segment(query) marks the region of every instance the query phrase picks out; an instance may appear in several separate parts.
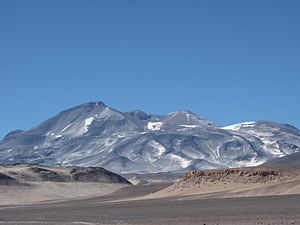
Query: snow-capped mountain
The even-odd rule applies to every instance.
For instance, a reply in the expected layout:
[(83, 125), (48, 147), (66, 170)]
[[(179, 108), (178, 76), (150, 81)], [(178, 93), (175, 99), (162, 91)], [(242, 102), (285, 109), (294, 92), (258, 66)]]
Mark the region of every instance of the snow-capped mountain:
[(213, 122), (187, 111), (182, 110), (163, 116), (148, 114), (138, 110), (124, 113), (108, 107), (102, 102), (91, 102), (67, 110), (26, 131), (17, 130), (10, 133), (0, 142), (0, 163), (36, 163), (53, 166), (65, 166), (69, 165), (84, 166), (100, 166), (118, 173), (184, 171), (190, 169), (206, 169), (226, 167), (237, 167), (258, 165), (270, 160), (294, 153), (300, 150), (300, 131), (289, 125), (266, 121), (249, 122), (237, 124), (225, 127), (221, 127)]

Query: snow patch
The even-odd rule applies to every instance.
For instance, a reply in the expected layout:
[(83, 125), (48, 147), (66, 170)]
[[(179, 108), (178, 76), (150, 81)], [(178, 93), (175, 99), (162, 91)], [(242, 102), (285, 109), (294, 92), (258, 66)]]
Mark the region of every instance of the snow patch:
[(251, 160), (250, 161), (246, 160), (234, 162), (233, 163), (230, 167), (230, 168), (239, 167), (251, 167), (260, 165), (266, 162), (266, 160), (264, 159), (251, 158)]
[(71, 126), (71, 124), (68, 125), (61, 130), (61, 132), (63, 132)]
[(198, 125), (178, 125), (180, 126), (188, 128), (196, 128), (200, 126)]
[(276, 140), (269, 139), (261, 137), (260, 137), (264, 144), (263, 148), (264, 148), (265, 151), (271, 153), (273, 155), (277, 155), (275, 156), (282, 157), (286, 155), (287, 154), (285, 154), (281, 151), (279, 146), (276, 141)]
[(191, 163), (193, 161), (189, 160), (188, 160), (180, 156), (173, 154), (169, 154), (169, 158), (172, 160), (176, 161), (176, 162), (180, 163), (180, 165), (184, 168), (188, 167)]
[(251, 122), (245, 122), (232, 125), (224, 127), (220, 128), (222, 129), (229, 130), (239, 130), (240, 128), (249, 127), (254, 127), (256, 123), (257, 122), (253, 121)]
[(148, 122), (147, 127), (149, 130), (160, 130), (162, 125), (164, 124), (161, 122)]
[(188, 113), (187, 115), (186, 113), (187, 121), (190, 122), (190, 114)]
[(157, 150), (158, 152), (158, 156), (160, 156), (166, 151), (165, 147), (164, 147), (159, 143), (153, 140), (152, 140), (150, 141), (149, 142), (149, 146), (150, 146)]
[(90, 126), (94, 119), (94, 117), (90, 117), (86, 119), (85, 118), (83, 129), (84, 133), (88, 132), (88, 127)]

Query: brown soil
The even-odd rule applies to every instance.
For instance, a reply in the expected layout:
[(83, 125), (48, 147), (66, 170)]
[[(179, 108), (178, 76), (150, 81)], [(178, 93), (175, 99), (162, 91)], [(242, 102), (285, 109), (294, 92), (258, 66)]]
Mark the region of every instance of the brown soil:
[(294, 165), (292, 166), (283, 166), (240, 168), (205, 170), (195, 170), (186, 172), (179, 181), (168, 187), (155, 193), (143, 197), (144, 199), (153, 198), (160, 198), (174, 196), (185, 196), (192, 195), (191, 198), (218, 198), (235, 197), (258, 196), (292, 194), (300, 194), (300, 165)]

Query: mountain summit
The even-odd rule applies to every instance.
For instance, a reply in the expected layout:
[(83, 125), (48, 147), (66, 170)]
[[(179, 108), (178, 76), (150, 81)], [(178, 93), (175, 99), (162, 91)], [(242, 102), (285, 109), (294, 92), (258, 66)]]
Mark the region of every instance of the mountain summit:
[(17, 130), (9, 133), (0, 143), (0, 163), (6, 164), (19, 163), (35, 163), (53, 166), (100, 166), (118, 173), (184, 171), (190, 169), (208, 169), (226, 167), (234, 167), (255, 166), (276, 158), (300, 151), (300, 131), (289, 125), (266, 121), (247, 122), (224, 127), (219, 126), (215, 123), (183, 109), (164, 116), (149, 114), (139, 110), (124, 113), (106, 106), (103, 102), (89, 102), (64, 111), (38, 125), (26, 131)]

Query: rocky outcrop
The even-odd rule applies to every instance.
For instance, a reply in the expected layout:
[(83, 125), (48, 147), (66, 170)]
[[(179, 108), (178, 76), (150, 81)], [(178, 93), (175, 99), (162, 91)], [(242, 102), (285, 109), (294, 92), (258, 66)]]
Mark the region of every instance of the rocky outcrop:
[(195, 170), (186, 172), (183, 176), (179, 181), (168, 188), (169, 192), (180, 190), (180, 191), (193, 188), (211, 187), (224, 186), (224, 185), (228, 187), (234, 185), (241, 185), (264, 184), (271, 184), (279, 182), (284, 178), (281, 174), (279, 170), (264, 168), (224, 168), (226, 169), (204, 170)]
[(280, 178), (280, 173), (277, 171), (269, 169), (258, 169), (236, 168), (233, 169), (227, 168), (226, 169), (206, 170), (199, 170), (189, 171), (184, 174), (182, 178), (179, 182), (190, 182), (198, 184), (212, 182), (212, 183), (216, 182), (237, 183), (268, 183), (276, 181)]

